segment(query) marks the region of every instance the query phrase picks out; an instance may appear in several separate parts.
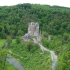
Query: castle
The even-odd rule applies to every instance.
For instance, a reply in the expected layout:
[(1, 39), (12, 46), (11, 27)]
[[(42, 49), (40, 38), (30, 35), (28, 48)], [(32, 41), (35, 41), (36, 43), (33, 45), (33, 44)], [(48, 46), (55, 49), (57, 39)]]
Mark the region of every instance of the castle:
[(24, 35), (24, 41), (28, 41), (32, 38), (34, 38), (32, 37), (37, 38), (35, 39), (39, 42), (41, 42), (41, 36), (42, 36), (40, 31), (39, 30), (39, 26), (38, 22), (34, 23), (35, 22), (31, 22), (30, 24), (29, 22), (28, 31), (29, 32)]

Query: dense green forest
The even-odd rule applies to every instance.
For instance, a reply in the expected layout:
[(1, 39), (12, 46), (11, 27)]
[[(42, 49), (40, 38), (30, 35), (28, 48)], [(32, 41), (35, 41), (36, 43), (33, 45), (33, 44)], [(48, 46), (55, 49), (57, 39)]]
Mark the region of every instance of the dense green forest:
[(7, 35), (11, 35), (13, 39), (15, 36), (25, 35), (23, 34), (27, 32), (27, 29), (28, 23), (33, 22), (37, 22), (41, 25), (40, 26), (41, 31), (45, 31), (50, 34), (55, 35), (63, 35), (65, 32), (69, 34), (70, 32), (69, 33), (70, 29), (70, 8), (66, 8), (57, 6), (41, 5), (35, 4), (17, 4), (19, 5), (11, 6), (3, 6), (1, 7), (0, 5), (0, 38), (6, 38)]
[[(44, 52), (44, 55), (40, 54), (40, 52), (42, 52), (37, 44), (33, 44), (33, 42), (31, 42), (25, 43), (20, 40), (19, 37), (25, 35), (23, 34), (27, 33), (28, 23), (33, 22), (38, 22), (40, 26), (40, 30), (42, 31), (42, 44), (46, 47), (51, 50), (54, 50), (56, 54), (58, 57), (57, 65), (55, 69), (56, 70), (70, 70), (70, 8), (55, 6), (46, 5), (32, 4), (27, 3), (25, 4), (20, 4), (12, 6), (0, 6), (0, 42), (1, 40), (0, 44), (0, 48), (1, 46), (3, 47), (2, 39), (3, 41), (5, 38), (8, 42), (7, 53), (10, 50), (14, 53), (10, 54), (12, 56), (18, 60), (18, 58), (20, 63), (21, 63), (25, 70), (51, 70), (51, 66), (50, 66), (52, 61), (51, 61), (50, 57), (51, 58), (50, 54), (48, 52)], [(6, 50), (5, 52), (2, 48), (0, 54), (4, 54), (3, 53), (5, 54)], [(10, 68), (12, 68), (11, 70), (15, 69), (11, 66)], [(48, 38), (50, 35), (50, 40), (48, 40)], [(8, 62), (5, 66), (9, 65)], [(23, 57), (23, 61), (21, 57), (21, 55)], [(0, 62), (2, 62), (1, 59)], [(1, 56), (3, 55), (0, 55)]]

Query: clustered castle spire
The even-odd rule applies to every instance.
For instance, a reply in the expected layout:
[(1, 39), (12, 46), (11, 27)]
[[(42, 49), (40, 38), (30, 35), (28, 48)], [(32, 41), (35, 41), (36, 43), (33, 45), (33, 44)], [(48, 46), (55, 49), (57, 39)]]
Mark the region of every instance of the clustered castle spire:
[(35, 22), (31, 22), (30, 24), (29, 22), (28, 31), (29, 32), (24, 35), (24, 41), (29, 41), (30, 38), (35, 37), (38, 42), (41, 42), (41, 38), (42, 34), (41, 36), (41, 31), (39, 31), (39, 26), (38, 22), (34, 23)]

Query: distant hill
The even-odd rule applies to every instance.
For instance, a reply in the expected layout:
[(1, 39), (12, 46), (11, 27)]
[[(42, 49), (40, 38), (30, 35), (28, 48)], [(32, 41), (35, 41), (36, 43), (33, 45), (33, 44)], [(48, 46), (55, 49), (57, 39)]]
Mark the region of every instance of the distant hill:
[(52, 35), (56, 35), (60, 34), (61, 35), (65, 33), (63, 32), (70, 33), (70, 8), (55, 6), (43, 5), (35, 4), (31, 4), (27, 3), (25, 4), (20, 4), (12, 6), (0, 6), (0, 38), (6, 38), (7, 35), (11, 35), (14, 39), (15, 36), (19, 36), (22, 35), (27, 32), (27, 29), (28, 23), (33, 21), (34, 22), (38, 22), (40, 25), (41, 30), (46, 32)]

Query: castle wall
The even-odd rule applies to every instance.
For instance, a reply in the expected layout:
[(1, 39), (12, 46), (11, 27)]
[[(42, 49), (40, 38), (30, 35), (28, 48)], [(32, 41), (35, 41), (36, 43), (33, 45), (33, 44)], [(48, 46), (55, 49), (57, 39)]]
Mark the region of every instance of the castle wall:
[[(41, 43), (41, 34), (38, 32), (40, 32), (39, 29), (39, 24), (37, 23), (32, 22), (30, 23), (29, 24), (28, 29), (28, 33), (31, 37), (35, 37), (39, 43), (40, 41)], [(27, 42), (27, 40), (29, 39), (25, 38)]]

